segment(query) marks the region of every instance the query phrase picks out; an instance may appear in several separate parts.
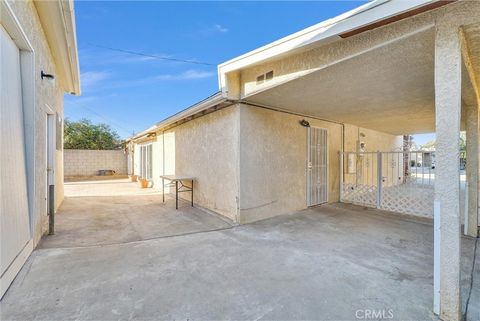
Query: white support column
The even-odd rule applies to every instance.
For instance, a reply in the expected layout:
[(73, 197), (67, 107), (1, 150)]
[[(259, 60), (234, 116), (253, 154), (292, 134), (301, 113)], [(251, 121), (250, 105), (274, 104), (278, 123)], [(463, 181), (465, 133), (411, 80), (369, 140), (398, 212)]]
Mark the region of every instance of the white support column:
[(468, 197), (467, 195), (468, 202), (467, 206), (468, 210), (465, 214), (464, 234), (474, 237), (477, 237), (478, 229), (478, 201), (479, 157), (479, 116), (478, 107), (475, 105), (466, 105), (466, 131), (467, 153), (466, 170), (468, 189)]
[(460, 233), (459, 178), (459, 144), (461, 101), (461, 58), (459, 34), (459, 30), (450, 25), (436, 25), (435, 55), (435, 100), (436, 122), (436, 153), (435, 186), (435, 217), (440, 219), (440, 228), (434, 232), (435, 242), (435, 262), (440, 265), (435, 268), (439, 273), (434, 273), (434, 285), (439, 285), (439, 289), (434, 289), (435, 307), (439, 306), (440, 319), (447, 321), (459, 321), (461, 317), (460, 284)]

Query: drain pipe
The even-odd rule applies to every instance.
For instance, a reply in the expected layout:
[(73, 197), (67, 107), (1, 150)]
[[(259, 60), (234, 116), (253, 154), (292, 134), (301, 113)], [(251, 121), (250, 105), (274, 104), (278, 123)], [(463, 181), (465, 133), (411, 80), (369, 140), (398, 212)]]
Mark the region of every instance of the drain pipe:
[(49, 235), (54, 235), (55, 230), (54, 226), (55, 220), (55, 185), (49, 185), (48, 192), (48, 206), (49, 226)]

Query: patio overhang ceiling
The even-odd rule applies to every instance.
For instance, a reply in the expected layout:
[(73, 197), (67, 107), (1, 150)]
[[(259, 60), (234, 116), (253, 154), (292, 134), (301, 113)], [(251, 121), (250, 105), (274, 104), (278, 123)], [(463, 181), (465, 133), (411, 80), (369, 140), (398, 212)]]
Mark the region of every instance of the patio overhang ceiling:
[[(339, 122), (352, 124), (396, 135), (409, 134), (435, 131), (434, 76), (434, 62), (435, 30), (431, 28), (340, 62), (333, 64), (286, 82), (243, 97), (244, 101), (253, 104)], [(465, 66), (462, 71), (462, 100), (466, 103), (476, 103), (476, 95)], [(480, 39), (477, 28), (466, 28), (465, 33), (471, 57), (480, 57)]]

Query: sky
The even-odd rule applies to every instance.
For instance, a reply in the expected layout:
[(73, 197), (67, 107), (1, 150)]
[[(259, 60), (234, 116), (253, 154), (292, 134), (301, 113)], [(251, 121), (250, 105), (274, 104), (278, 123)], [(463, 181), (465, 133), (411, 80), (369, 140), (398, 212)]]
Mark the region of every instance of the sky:
[[(258, 1), (242, 2), (226, 1), (222, 2), (110, 1), (75, 1), (82, 93), (80, 97), (65, 95), (65, 117), (71, 120), (86, 118), (96, 123), (107, 123), (124, 139), (213, 94), (218, 91), (217, 65), (235, 57), (361, 5), (367, 1), (328, 1), (288, 2)], [(414, 140), (420, 146), (435, 137), (431, 135), (415, 135)], [(130, 54), (125, 51), (161, 57), (168, 59), (158, 59), (148, 56)]]
[[(361, 5), (366, 1), (266, 2), (175, 2), (153, 1), (142, 2), (108, 1), (76, 1), (75, 5), (82, 92), (80, 97), (65, 95), (65, 116), (71, 120), (87, 118), (96, 123), (102, 122), (111, 125), (123, 139), (148, 127), (159, 121), (213, 94), (218, 91), (217, 65), (230, 59)], [(125, 50), (174, 59), (193, 61), (208, 64), (189, 63), (128, 54), (103, 47)]]

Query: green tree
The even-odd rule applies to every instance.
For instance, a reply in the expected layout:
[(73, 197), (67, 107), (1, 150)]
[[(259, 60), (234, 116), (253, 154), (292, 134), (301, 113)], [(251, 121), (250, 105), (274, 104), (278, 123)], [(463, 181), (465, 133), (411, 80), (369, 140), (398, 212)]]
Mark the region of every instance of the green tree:
[(101, 123), (99, 124), (94, 124), (89, 120), (84, 118), (78, 121), (71, 121), (67, 119), (65, 120), (64, 135), (64, 149), (78, 149), (101, 150), (106, 150), (117, 149), (121, 143), (118, 134), (109, 125)]

